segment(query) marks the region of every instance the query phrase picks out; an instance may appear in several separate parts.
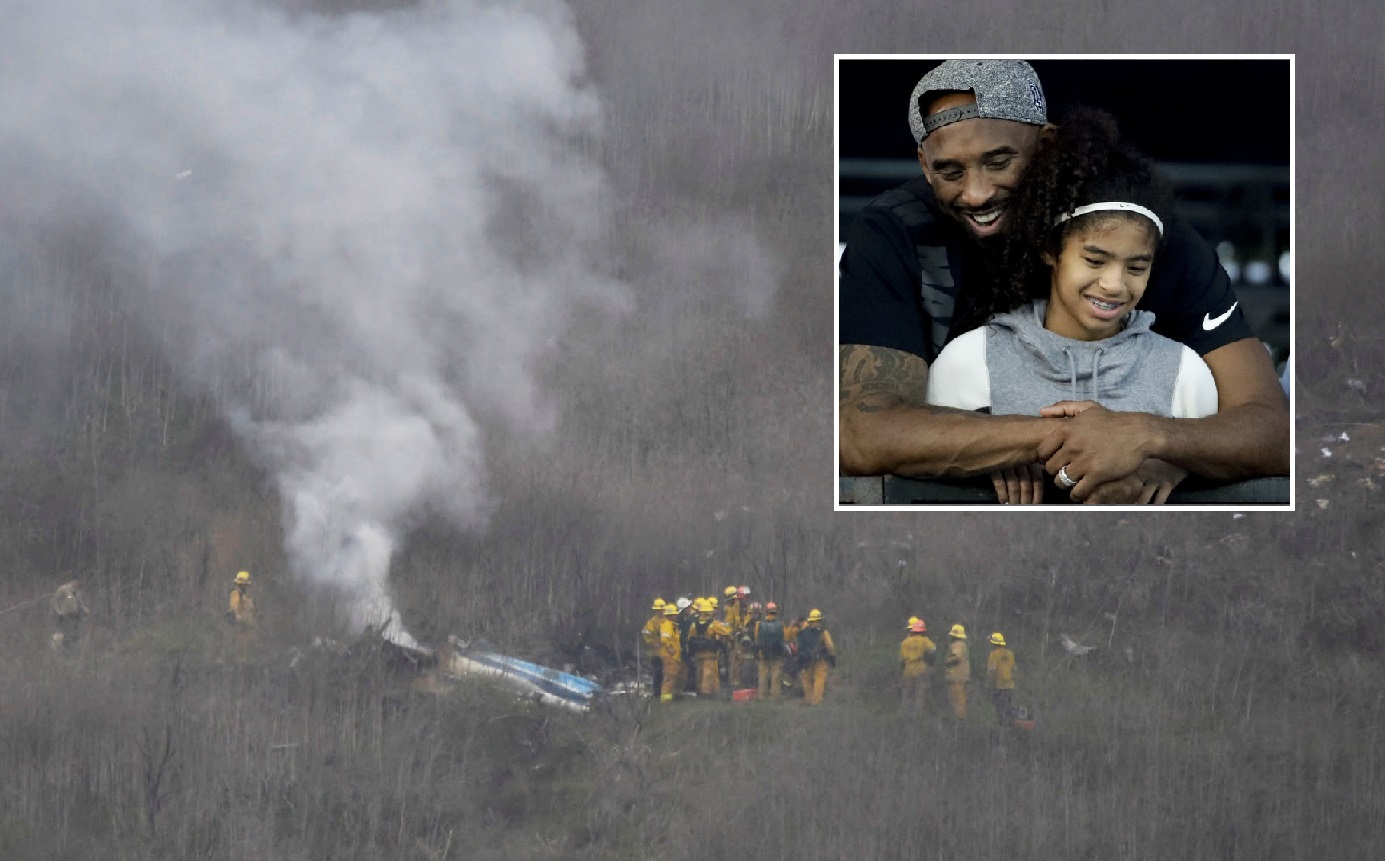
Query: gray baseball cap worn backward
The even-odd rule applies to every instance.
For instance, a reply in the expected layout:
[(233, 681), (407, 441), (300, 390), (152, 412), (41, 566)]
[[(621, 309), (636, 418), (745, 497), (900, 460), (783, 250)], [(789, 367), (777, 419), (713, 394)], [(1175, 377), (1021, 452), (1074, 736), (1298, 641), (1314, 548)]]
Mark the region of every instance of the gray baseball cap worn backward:
[[(1046, 124), (1046, 103), (1038, 77), (1031, 65), (1023, 60), (948, 60), (924, 75), (913, 90), (909, 107), (909, 121), (914, 138), (918, 144), (931, 132), (950, 123), (972, 118), (996, 118), (1038, 125)], [(962, 105), (923, 117), (920, 103), (930, 101), (924, 97), (935, 93), (968, 91), (975, 95), (976, 103)]]

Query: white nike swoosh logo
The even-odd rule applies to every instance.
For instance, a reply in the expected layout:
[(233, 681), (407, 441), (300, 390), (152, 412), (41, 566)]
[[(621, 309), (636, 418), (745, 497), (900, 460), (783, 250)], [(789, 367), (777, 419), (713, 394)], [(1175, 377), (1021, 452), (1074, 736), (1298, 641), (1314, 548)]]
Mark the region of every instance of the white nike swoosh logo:
[(1202, 323), (1202, 328), (1206, 331), (1210, 331), (1216, 328), (1226, 321), (1240, 302), (1237, 301), (1224, 313), (1214, 318), (1209, 314), (1205, 314)]

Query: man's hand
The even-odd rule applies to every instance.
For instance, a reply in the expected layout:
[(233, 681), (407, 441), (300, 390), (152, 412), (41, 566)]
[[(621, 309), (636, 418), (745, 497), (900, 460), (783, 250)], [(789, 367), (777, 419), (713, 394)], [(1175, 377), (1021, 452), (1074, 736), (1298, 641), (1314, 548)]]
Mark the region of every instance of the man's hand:
[(994, 472), (990, 476), (1000, 504), (1040, 504), (1043, 500), (1043, 492), (1047, 479), (1043, 466), (1037, 462), (1007, 468)]
[(1068, 416), (1067, 420), (1050, 432), (1040, 445), (1037, 453), (1049, 474), (1056, 476), (1060, 469), (1065, 469), (1065, 475), (1078, 483), (1070, 489), (1071, 499), (1084, 503), (1100, 486), (1132, 476), (1157, 446), (1155, 418), (1145, 413), (1115, 412), (1088, 401), (1078, 402), (1064, 401), (1042, 409), (1041, 415), (1047, 417)]

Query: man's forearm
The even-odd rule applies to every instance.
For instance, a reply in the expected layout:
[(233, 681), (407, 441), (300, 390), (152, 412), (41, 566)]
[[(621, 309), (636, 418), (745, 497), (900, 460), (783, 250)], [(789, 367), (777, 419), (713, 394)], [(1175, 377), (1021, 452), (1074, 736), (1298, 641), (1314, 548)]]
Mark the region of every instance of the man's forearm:
[(1194, 474), (1218, 481), (1231, 481), (1261, 476), (1288, 475), (1290, 464), (1288, 410), (1261, 403), (1249, 403), (1200, 419), (1156, 419), (1150, 455), (1172, 463)]
[(1035, 462), (1038, 443), (1047, 436), (1057, 420), (1018, 416), (990, 416), (946, 407), (902, 404), (883, 406), (847, 402), (841, 405), (839, 447), (841, 471), (848, 475), (877, 475), (890, 473), (920, 477), (962, 477), (986, 474), (1004, 467)]
[(1217, 480), (1234, 480), (1267, 475), (1288, 475), (1290, 463), (1290, 420), (1288, 406), (1268, 354), (1260, 342), (1252, 337), (1222, 346), (1203, 356), (1216, 381), (1219, 407), (1217, 414), (1198, 419), (1178, 420), (1167, 426), (1159, 436), (1159, 449), (1154, 455), (1196, 474)]

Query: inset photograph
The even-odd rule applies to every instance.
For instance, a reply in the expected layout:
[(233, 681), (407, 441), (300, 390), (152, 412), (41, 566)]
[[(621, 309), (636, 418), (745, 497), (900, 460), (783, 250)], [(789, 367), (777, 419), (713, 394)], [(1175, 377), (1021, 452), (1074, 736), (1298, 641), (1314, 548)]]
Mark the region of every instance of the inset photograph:
[(838, 425), (837, 510), (865, 507), (1036, 505), (1293, 508), (1291, 378), (1293, 335), (1293, 56), (1210, 57), (916, 57), (843, 55), (836, 58)]

